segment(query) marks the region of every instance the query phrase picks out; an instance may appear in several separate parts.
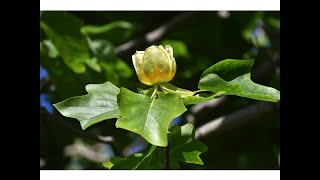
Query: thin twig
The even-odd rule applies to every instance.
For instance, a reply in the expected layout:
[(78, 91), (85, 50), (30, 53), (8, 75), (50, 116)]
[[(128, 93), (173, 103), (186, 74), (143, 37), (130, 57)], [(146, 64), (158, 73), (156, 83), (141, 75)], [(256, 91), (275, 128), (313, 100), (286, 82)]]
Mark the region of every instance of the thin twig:
[(139, 37), (125, 43), (115, 48), (115, 52), (117, 56), (123, 56), (129, 53), (131, 53), (140, 48), (144, 46), (147, 46), (153, 43), (162, 39), (171, 29), (179, 24), (185, 20), (192, 15), (192, 12), (185, 12), (176, 16), (172, 19), (154, 30), (150, 32), (149, 32), (142, 37)]
[(264, 115), (266, 113), (271, 112), (275, 110), (280, 108), (280, 107), (279, 103), (259, 102), (237, 111), (228, 115), (222, 116), (216, 119), (212, 120), (196, 129), (196, 138), (199, 139), (209, 136), (209, 135), (218, 134), (222, 132), (239, 126), (243, 124), (248, 122), (250, 120), (255, 119), (259, 117)]

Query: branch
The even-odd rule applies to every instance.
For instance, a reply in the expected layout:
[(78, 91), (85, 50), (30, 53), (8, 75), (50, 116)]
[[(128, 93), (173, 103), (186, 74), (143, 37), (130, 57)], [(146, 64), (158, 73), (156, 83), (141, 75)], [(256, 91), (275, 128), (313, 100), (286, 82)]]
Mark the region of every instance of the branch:
[(102, 153), (98, 151), (103, 147), (102, 144), (88, 145), (80, 143), (76, 143), (76, 144), (66, 146), (64, 150), (66, 156), (72, 156), (79, 155), (87, 159), (95, 162), (102, 163), (108, 161), (109, 157)]
[(225, 96), (223, 96), (219, 98), (208, 101), (203, 103), (197, 104), (192, 106), (190, 110), (191, 113), (187, 115), (186, 120), (187, 122), (191, 123), (195, 123), (196, 119), (199, 119), (198, 115), (202, 115), (207, 114), (207, 111), (211, 111), (209, 112), (213, 111), (211, 110), (217, 107), (223, 103), (227, 100), (227, 96), (223, 95)]
[(156, 29), (150, 32), (149, 32), (142, 37), (139, 37), (125, 43), (115, 48), (115, 52), (117, 56), (123, 56), (129, 53), (131, 53), (141, 47), (150, 45), (151, 44), (162, 39), (165, 35), (167, 35), (170, 30), (185, 20), (192, 15), (192, 12), (186, 12), (178, 15), (169, 21), (165, 23)]
[(239, 110), (231, 114), (219, 117), (219, 118), (212, 120), (196, 129), (196, 135), (195, 135), (197, 139), (200, 139), (207, 136), (221, 133), (222, 132), (239, 126), (250, 121), (250, 120), (255, 119), (262, 116), (266, 113), (274, 111), (279, 109), (280, 107), (279, 103), (259, 102), (242, 109)]

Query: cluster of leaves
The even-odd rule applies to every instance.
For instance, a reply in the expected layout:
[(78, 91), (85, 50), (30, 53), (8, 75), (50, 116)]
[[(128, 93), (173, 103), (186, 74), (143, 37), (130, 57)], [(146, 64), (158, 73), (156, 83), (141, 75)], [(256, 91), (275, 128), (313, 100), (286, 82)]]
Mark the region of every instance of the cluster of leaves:
[(115, 157), (111, 158), (108, 162), (104, 163), (103, 162), (103, 166), (109, 169), (126, 169), (135, 170), (158, 169), (166, 169), (165, 165), (166, 161), (166, 152), (170, 158), (169, 159), (169, 165), (170, 169), (179, 169), (180, 167), (178, 161), (186, 163), (191, 163), (196, 164), (203, 165), (203, 162), (199, 156), (202, 153), (207, 151), (207, 147), (202, 143), (198, 140), (194, 139), (195, 129), (193, 124), (188, 123), (182, 126), (174, 126), (169, 129), (169, 133), (168, 137), (170, 146), (168, 152), (163, 148), (152, 145), (151, 146), (149, 151), (145, 153), (137, 153), (130, 156), (126, 158), (119, 157)]
[[(57, 102), (73, 96), (85, 94), (85, 85), (109, 81), (119, 87), (124, 86), (131, 90), (144, 85), (136, 83), (137, 77), (133, 76), (133, 68), (124, 68), (132, 65), (130, 57), (117, 57), (109, 54), (114, 54), (113, 48), (137, 36), (142, 35), (152, 30), (181, 12), (114, 12), (40, 12), (40, 23), (51, 24), (49, 27), (55, 31), (62, 33), (50, 36), (40, 24), (40, 40), (40, 63), (48, 72), (50, 83), (56, 87), (48, 94), (51, 102)], [(189, 89), (194, 89), (202, 72), (208, 67), (226, 56), (245, 59), (256, 58), (255, 67), (271, 61), (279, 62), (279, 31), (280, 27), (279, 12), (230, 12), (229, 17), (220, 17), (217, 12), (197, 12), (185, 23), (172, 29), (165, 38), (156, 44), (170, 44), (173, 48), (179, 70), (171, 83)], [(201, 155), (207, 169), (236, 169), (240, 168), (251, 169), (278, 168), (279, 138), (278, 112), (276, 111), (253, 121), (249, 124), (220, 135), (216, 138), (205, 138), (201, 140), (208, 146), (210, 152)], [(59, 116), (55, 111), (49, 118), (40, 114), (41, 122), (41, 138), (40, 155), (46, 162), (45, 169), (57, 169), (68, 168), (68, 164), (73, 163), (70, 159), (63, 154), (63, 148), (73, 142), (75, 135), (70, 131), (64, 131), (64, 127), (55, 120)], [(115, 129), (112, 121), (105, 121), (86, 130), (105, 135), (114, 135), (117, 140), (117, 151), (121, 151), (126, 156), (128, 150), (135, 151), (129, 143), (139, 138), (132, 133), (119, 129)], [(101, 72), (94, 70), (88, 63), (82, 63), (85, 67), (85, 72), (76, 73), (57, 49), (71, 49), (67, 46), (77, 46), (77, 44), (87, 47), (90, 59), (96, 59), (97, 69)], [(224, 103), (208, 112), (199, 114), (196, 113), (196, 127), (207, 121), (232, 112), (254, 102), (244, 98), (230, 97)], [(259, 78), (253, 72), (252, 79), (262, 84), (274, 87), (280, 90), (279, 83), (279, 75), (264, 68), (263, 79)], [(205, 98), (212, 99), (220, 93), (211, 94), (199, 91), (195, 94), (201, 98), (191, 96), (182, 98), (185, 105), (194, 104), (200, 99), (205, 102)], [(78, 157), (82, 161), (76, 169), (90, 168), (89, 169), (101, 168), (101, 166), (82, 157)], [(66, 43), (58, 43), (53, 40), (57, 36), (63, 36), (73, 40), (74, 44)], [(101, 45), (95, 54), (90, 46), (90, 42)], [(78, 57), (79, 51), (70, 51), (64, 54), (71, 57)], [(173, 89), (170, 84), (162, 85), (163, 91)], [(97, 143), (89, 139), (83, 139), (88, 144)], [(184, 168), (197, 167), (190, 164), (180, 167)], [(182, 115), (180, 119), (185, 119), (189, 112)], [(131, 74), (130, 79), (121, 72)], [(70, 121), (71, 124), (77, 126), (76, 121)], [(82, 57), (73, 61), (83, 61)], [(120, 61), (124, 63), (110, 63)], [(191, 94), (186, 91), (185, 96)], [(60, 133), (55, 133), (58, 128)]]
[(280, 100), (280, 92), (274, 88), (268, 87), (254, 83), (250, 78), (251, 70), (254, 60), (240, 60), (228, 59), (219, 62), (206, 70), (202, 75), (199, 82), (199, 91), (190, 91), (179, 88), (167, 83), (156, 85), (152, 88), (135, 93), (123, 87), (119, 88), (109, 82), (102, 84), (90, 84), (86, 86), (87, 95), (74, 97), (68, 99), (54, 105), (59, 112), (64, 116), (78, 119), (83, 129), (107, 119), (117, 118), (116, 127), (124, 129), (139, 134), (152, 145), (148, 153), (142, 154), (135, 154), (125, 159), (116, 157), (104, 165), (113, 169), (130, 169), (163, 168), (163, 164), (155, 157), (163, 157), (161, 150), (156, 151), (156, 146), (163, 147), (167, 147), (169, 142), (170, 155), (172, 155), (170, 161), (170, 167), (175, 168), (179, 167), (177, 160), (189, 163), (203, 164), (199, 156), (202, 152), (206, 151), (206, 146), (194, 139), (194, 127), (190, 124), (181, 127), (174, 127), (169, 130), (169, 137), (167, 134), (170, 122), (176, 117), (180, 116), (187, 110), (185, 105), (195, 104), (207, 101), (222, 95), (233, 95), (265, 101), (275, 102)]
[[(49, 72), (51, 81), (55, 84), (60, 98), (64, 98), (72, 96), (76, 94), (79, 95), (83, 93), (83, 89), (82, 87), (90, 82), (99, 82), (108, 80), (119, 86), (121, 80), (130, 78), (133, 74), (132, 69), (121, 59), (115, 55), (113, 40), (107, 37), (112, 34), (119, 36), (129, 37), (134, 30), (133, 24), (123, 21), (118, 21), (100, 26), (85, 25), (83, 21), (71, 13), (65, 12), (42, 12), (40, 22), (40, 27), (42, 34), (41, 38), (43, 39), (40, 43), (41, 65), (45, 67)], [(70, 90), (69, 86), (78, 87)], [(75, 93), (74, 89), (79, 89)], [(115, 30), (118, 34), (114, 34)]]

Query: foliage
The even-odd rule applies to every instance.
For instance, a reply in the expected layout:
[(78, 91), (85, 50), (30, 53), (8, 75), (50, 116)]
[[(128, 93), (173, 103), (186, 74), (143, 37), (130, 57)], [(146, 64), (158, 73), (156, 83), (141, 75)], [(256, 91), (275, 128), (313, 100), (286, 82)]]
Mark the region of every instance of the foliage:
[(223, 91), (229, 95), (235, 95), (254, 99), (268, 101), (278, 101), (280, 98), (280, 92), (276, 89), (260, 85), (255, 83), (250, 79), (251, 73), (250, 74), (251, 68), (253, 64), (253, 60), (233, 60), (229, 59), (220, 62), (214, 65), (209, 68), (202, 74), (199, 84), (199, 89), (203, 90), (207, 90), (215, 92), (219, 92)]
[[(227, 142), (234, 142), (244, 134), (252, 133), (254, 129), (277, 131), (277, 113), (269, 117), (271, 123), (266, 126), (259, 126), (248, 127), (246, 132), (240, 129), (221, 137), (225, 142), (221, 140), (202, 140), (204, 144), (194, 138), (195, 129), (202, 124), (210, 120), (250, 104), (258, 100), (276, 102), (280, 100), (279, 83), (279, 75), (274, 75), (263, 81), (255, 79), (254, 68), (269, 60), (268, 54), (273, 54), (272, 58), (277, 60), (279, 50), (277, 44), (278, 37), (268, 33), (267, 39), (256, 40), (256, 26), (260, 27), (258, 21), (265, 21), (270, 28), (280, 29), (278, 13), (268, 12), (261, 13), (249, 12), (231, 12), (230, 18), (224, 19), (219, 18), (214, 12), (204, 12), (193, 15), (186, 24), (169, 33), (166, 38), (154, 44), (161, 45), (170, 44), (173, 48), (173, 53), (177, 63), (177, 74), (170, 83), (163, 83), (150, 88), (138, 83), (138, 78), (133, 76), (134, 72), (130, 56), (118, 56), (115, 52), (115, 47), (160, 25), (178, 13), (167, 13), (155, 12), (149, 17), (148, 13), (118, 12), (90, 12), (85, 13), (75, 12), (42, 12), (40, 20), (41, 37), (40, 48), (40, 63), (48, 72), (51, 82), (56, 88), (54, 92), (50, 92), (51, 102), (61, 102), (54, 105), (63, 116), (78, 119), (82, 128), (103, 135), (113, 135), (117, 140), (117, 150), (124, 150), (121, 154), (114, 151), (117, 156), (102, 165), (109, 169), (166, 169), (166, 148), (170, 151), (170, 161), (169, 165), (171, 169), (202, 168), (196, 165), (205, 164), (206, 168), (233, 168), (250, 167), (275, 168), (274, 161), (267, 161), (267, 157), (272, 160), (278, 153), (277, 136), (262, 147), (275, 155), (265, 156), (257, 154), (266, 152), (247, 149), (245, 153), (237, 150), (241, 145), (228, 151), (220, 151), (222, 158), (231, 155), (234, 149), (235, 154), (224, 162), (218, 159), (214, 160), (213, 154), (227, 146)], [(182, 126), (171, 126), (175, 117), (185, 119), (189, 112), (185, 106), (202, 103), (221, 97), (223, 95), (232, 95), (231, 103), (215, 110), (211, 113), (204, 114), (202, 119), (193, 124), (182, 122)], [(128, 144), (135, 142), (140, 136), (149, 143), (146, 151), (140, 150), (128, 156), (123, 153)], [(93, 163), (88, 165), (83, 164), (84, 168), (97, 168), (102, 167)], [(260, 164), (252, 161), (253, 157), (260, 160)], [(269, 135), (262, 135), (258, 137), (265, 140)], [(238, 58), (242, 60), (231, 59), (220, 60), (228, 57)], [(156, 22), (152, 21), (155, 17), (160, 20)], [(78, 126), (73, 121), (69, 121), (74, 126)], [(270, 40), (273, 46), (267, 46)], [(71, 142), (69, 132), (68, 142)], [(261, 166), (265, 161), (267, 166)], [(56, 112), (51, 116), (58, 116)], [(93, 144), (92, 140), (86, 143)], [(61, 155), (61, 160), (66, 158)], [(137, 93), (132, 89), (138, 89)], [(118, 119), (106, 121), (108, 119)]]
[(70, 14), (65, 12), (51, 12), (49, 13), (44, 13), (41, 18), (40, 27), (42, 28), (53, 43), (59, 52), (65, 63), (67, 65), (76, 73), (80, 73), (85, 72), (86, 68), (85, 64), (93, 64), (90, 59), (89, 52), (88, 48), (86, 44), (86, 40), (84, 36), (82, 36), (79, 30), (83, 25), (82, 21)]
[[(135, 154), (130, 156), (125, 160), (119, 162), (111, 167), (127, 169), (147, 169), (151, 160), (151, 155), (156, 146), (164, 147), (168, 147), (167, 131), (170, 123), (174, 118), (179, 116), (186, 111), (182, 98), (190, 97), (194, 96), (195, 92), (186, 94), (190, 90), (183, 90), (172, 85), (166, 84), (157, 84), (146, 93), (152, 96), (135, 93), (125, 88), (118, 88), (108, 82), (100, 85), (88, 85), (86, 88), (88, 95), (70, 98), (54, 105), (62, 115), (78, 119), (84, 129), (89, 126), (98, 123), (103, 120), (113, 118), (117, 118), (116, 127), (125, 129), (140, 135), (153, 145), (148, 154)], [(200, 80), (199, 85), (200, 90), (204, 90), (216, 92), (224, 92), (224, 94), (231, 94), (260, 100), (271, 101), (280, 101), (280, 92), (274, 88), (268, 87), (253, 83), (248, 77), (254, 60), (233, 60), (227, 59), (216, 64), (204, 71), (203, 76)], [(192, 124), (187, 124), (179, 129), (179, 127), (173, 127), (169, 134), (169, 138), (173, 142), (170, 146), (170, 167), (175, 168), (179, 168), (177, 160), (192, 163), (204, 165), (202, 160), (198, 157), (200, 153), (206, 151), (207, 147), (200, 142), (194, 139), (194, 129)], [(158, 90), (158, 86), (165, 89), (165, 91)], [(211, 100), (212, 98), (204, 98), (204, 100)], [(194, 100), (193, 103), (203, 102)], [(111, 168), (110, 162), (107, 166)], [(223, 80), (229, 80), (229, 83)], [(118, 159), (111, 162), (117, 161)]]
[(63, 116), (75, 118), (79, 120), (83, 130), (92, 125), (107, 119), (114, 118), (119, 118), (119, 110), (117, 102), (117, 96), (121, 90), (109, 82), (106, 83), (97, 85), (94, 84), (86, 86), (86, 90), (89, 94), (82, 96), (74, 97), (53, 105)]
[(132, 92), (124, 88), (121, 88), (120, 93), (118, 97), (118, 103), (120, 111), (120, 116), (116, 123), (116, 127), (126, 129), (133, 132), (141, 135), (150, 143), (157, 146), (167, 146), (167, 132), (170, 122), (176, 117), (180, 116), (186, 110), (181, 99), (179, 95), (168, 93), (162, 93), (155, 97), (150, 98), (149, 96)]
[(169, 141), (170, 147), (169, 151), (170, 155), (170, 167), (174, 168), (175, 169), (179, 169), (178, 161), (195, 164), (204, 165), (204, 164), (199, 155), (207, 151), (207, 146), (195, 139), (195, 129), (193, 124), (188, 123), (184, 125), (180, 127), (181, 126), (173, 126), (169, 131)]

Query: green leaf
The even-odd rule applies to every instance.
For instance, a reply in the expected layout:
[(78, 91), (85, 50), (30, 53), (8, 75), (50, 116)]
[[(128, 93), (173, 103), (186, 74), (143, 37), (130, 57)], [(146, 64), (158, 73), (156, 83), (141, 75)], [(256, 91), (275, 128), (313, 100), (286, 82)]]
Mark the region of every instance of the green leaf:
[(170, 158), (170, 166), (174, 166), (173, 167), (169, 167), (175, 169), (179, 167), (177, 161), (181, 161), (182, 162), (203, 165), (203, 161), (201, 159), (199, 155), (207, 151), (207, 149), (206, 145), (195, 139), (195, 129), (193, 124), (189, 123), (188, 123), (184, 125), (180, 127), (181, 126), (173, 126), (169, 131), (169, 144), (170, 150), (169, 148)]
[(280, 29), (280, 19), (272, 18), (273, 17), (269, 18), (268, 17), (267, 21), (269, 25), (277, 29)]
[(109, 169), (110, 169), (116, 164), (126, 159), (122, 157), (114, 157), (112, 158), (107, 162), (101, 164), (103, 165), (103, 166)]
[(128, 22), (122, 21), (116, 21), (114, 22), (100, 26), (87, 25), (82, 27), (81, 29), (81, 33), (85, 35), (93, 34), (97, 34), (106, 33), (113, 29), (118, 28), (128, 29), (132, 29), (134, 25)]
[(93, 53), (98, 64), (97, 67), (101, 67), (102, 70), (106, 78), (117, 85), (119, 85), (121, 81), (121, 79), (125, 79), (130, 77), (134, 74), (133, 73), (132, 69), (122, 60), (117, 57), (116, 56), (114, 52), (114, 48), (112, 44), (109, 42), (105, 40), (96, 40), (92, 41), (88, 41), (90, 42), (88, 44), (90, 49)]
[(43, 43), (44, 47), (45, 45), (48, 50), (48, 56), (51, 58), (57, 58), (59, 55), (59, 53), (55, 46), (54, 46), (50, 40), (44, 40)]
[[(203, 153), (207, 151), (207, 147), (202, 143), (194, 138), (195, 136), (195, 129), (193, 124), (188, 123), (182, 126), (173, 126), (169, 131), (169, 142), (170, 164), (170, 169), (180, 169), (178, 161), (188, 163), (203, 165), (203, 162), (199, 156)], [(110, 169), (132, 169), (130, 170), (139, 169), (164, 169), (166, 157), (165, 152), (165, 148), (156, 148), (156, 146), (151, 146), (150, 150), (146, 153), (137, 153), (132, 155), (125, 159), (121, 158), (116, 159), (112, 158), (109, 162), (105, 163), (104, 162), (104, 166)]]
[[(109, 163), (109, 160), (106, 164), (110, 167), (110, 164), (112, 164), (110, 169), (115, 170), (115, 169), (122, 170), (139, 170), (150, 169), (150, 167), (156, 167), (153, 165), (154, 166), (150, 166), (152, 158), (153, 152), (155, 151), (156, 147), (157, 146), (151, 146), (150, 150), (146, 153), (145, 154), (139, 153), (134, 154), (126, 158), (122, 158), (121, 161), (119, 157), (117, 157), (118, 162), (114, 161)], [(111, 158), (110, 162), (112, 160)]]
[(101, 68), (99, 64), (98, 65), (98, 61), (97, 58), (92, 58), (91, 60), (86, 62), (87, 65), (97, 72), (101, 72)]
[(179, 170), (180, 168), (179, 162), (175, 159), (170, 159), (169, 169), (175, 170)]
[(100, 39), (107, 40), (115, 45), (119, 45), (131, 39), (134, 31), (136, 29), (134, 24), (129, 22), (123, 21), (115, 21), (104, 25), (100, 25), (96, 26), (90, 25), (83, 26), (81, 29), (81, 33), (85, 35), (86, 36), (90, 36), (90, 38), (96, 40)]
[(255, 60), (240, 60), (228, 59), (219, 62), (206, 70), (202, 75), (198, 86), (200, 90), (210, 91), (215, 92), (224, 91), (228, 95), (235, 95), (248, 98), (259, 100), (275, 102), (280, 101), (280, 91), (273, 88), (254, 83), (250, 77), (251, 73), (251, 68)]
[(152, 157), (152, 158), (148, 167), (148, 169), (155, 170), (161, 170), (165, 169), (165, 153), (164, 148), (158, 148), (153, 152)]
[(112, 44), (108, 41), (104, 40), (89, 40), (88, 43), (88, 45), (93, 54), (99, 59), (103, 61), (108, 61), (112, 60), (116, 58), (116, 56), (114, 52), (114, 48)]
[[(103, 82), (103, 79), (96, 76), (91, 76), (87, 70), (85, 73), (78, 74), (71, 70), (64, 62), (61, 56), (57, 56), (57, 51), (53, 44), (49, 40), (45, 40), (40, 43), (40, 63), (48, 72), (50, 78), (50, 82), (56, 87), (56, 90), (51, 94), (51, 98), (53, 102), (57, 102), (66, 99), (70, 97), (82, 95), (86, 93), (84, 88), (87, 84), (92, 83), (96, 83)], [(43, 43), (47, 41), (49, 43)]]
[(67, 66), (77, 73), (83, 73), (86, 69), (85, 65), (87, 61), (90, 61), (89, 51), (87, 47), (87, 43), (85, 37), (80, 33), (80, 29), (83, 24), (81, 20), (71, 14), (66, 12), (53, 11), (51, 12), (44, 12), (41, 17), (40, 26), (52, 42), (59, 52), (64, 61)]
[(185, 98), (191, 96), (193, 96), (196, 92), (191, 91), (176, 87), (173, 85), (169, 83), (163, 83), (159, 84), (159, 86), (162, 90), (163, 91), (167, 93), (172, 93), (177, 94), (181, 96), (181, 98)]
[(239, 60), (231, 59), (227, 59), (219, 62), (205, 70), (201, 76), (202, 77), (209, 74), (213, 73), (217, 75), (221, 78), (227, 81), (233, 80), (234, 79), (241, 75), (248, 73), (250, 73), (252, 65), (253, 65), (254, 61), (255, 60)]
[(157, 146), (167, 146), (168, 143), (167, 138), (167, 133), (170, 122), (176, 117), (180, 116), (186, 109), (179, 95), (170, 93), (159, 93), (157, 99), (156, 97), (152, 98), (146, 95), (135, 93), (125, 88), (120, 88), (120, 92), (118, 96), (118, 104), (120, 112), (120, 116), (116, 123), (116, 127), (125, 129), (131, 131), (140, 135), (146, 139), (150, 143)]
[(80, 121), (82, 129), (85, 129), (90, 126), (97, 123), (107, 119), (115, 118), (119, 118), (119, 111), (117, 103), (117, 96), (119, 93), (120, 89), (109, 82), (107, 82), (103, 84), (88, 84), (85, 88), (88, 93), (87, 95), (73, 97), (58, 103), (54, 104), (54, 106), (63, 116), (74, 118)]
[(210, 100), (220, 97), (220, 96), (225, 94), (225, 92), (224, 91), (220, 91), (218, 92), (213, 94), (213, 95), (205, 97), (200, 95), (201, 94), (198, 94), (194, 96), (189, 96), (183, 99), (184, 104), (187, 105), (197, 104), (209, 101)]

